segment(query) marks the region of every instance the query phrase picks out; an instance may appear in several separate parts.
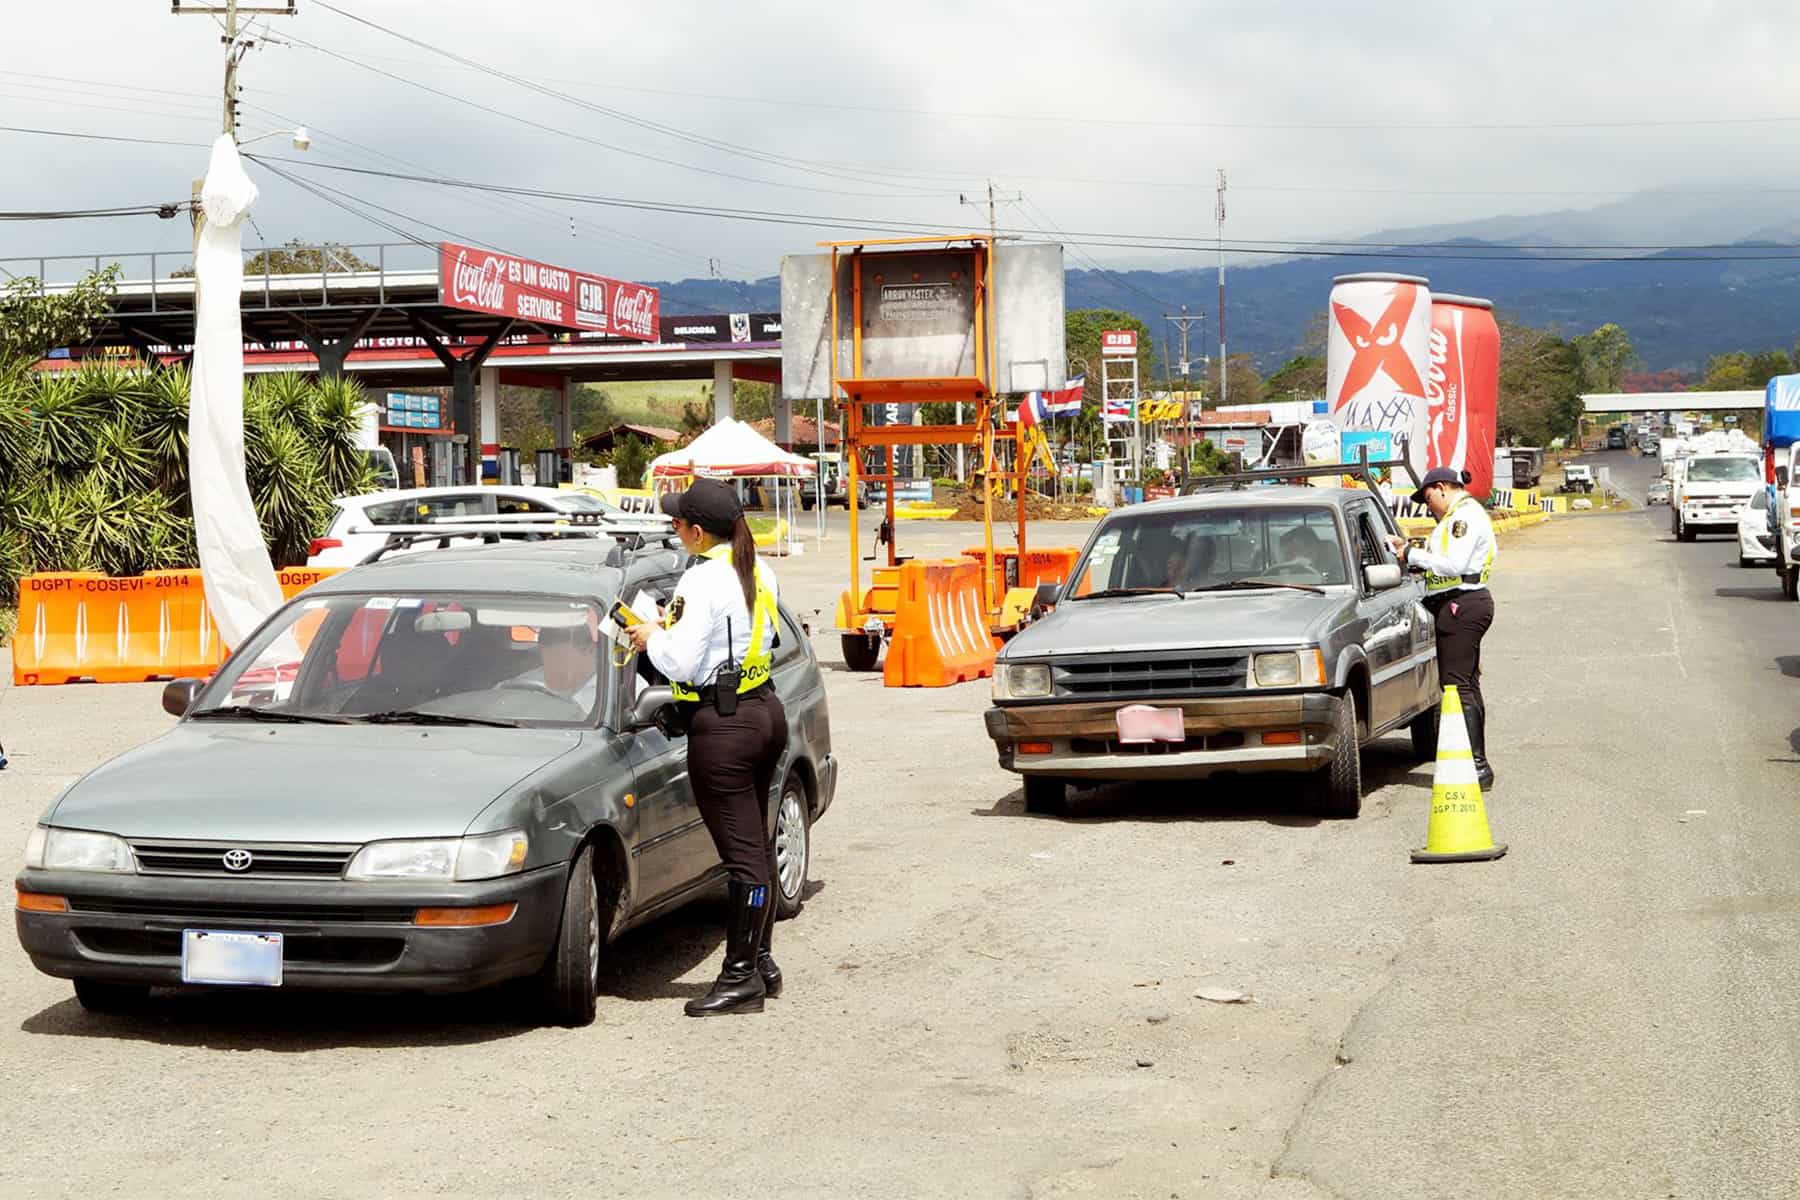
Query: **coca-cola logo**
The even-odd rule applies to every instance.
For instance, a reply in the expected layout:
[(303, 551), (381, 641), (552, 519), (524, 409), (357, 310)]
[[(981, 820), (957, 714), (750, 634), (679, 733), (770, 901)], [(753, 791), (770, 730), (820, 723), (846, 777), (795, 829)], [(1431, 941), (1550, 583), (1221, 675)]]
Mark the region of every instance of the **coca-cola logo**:
[(625, 332), (648, 338), (652, 336), (657, 304), (657, 294), (654, 289), (633, 285), (620, 285), (615, 287), (612, 308), (613, 327), (616, 332)]
[[(1450, 330), (1434, 326), (1428, 335), (1429, 357), (1425, 388), (1428, 444), (1431, 452), (1430, 465), (1462, 467), (1466, 434), (1461, 412), (1462, 393), (1461, 328), (1460, 314), (1452, 315), (1458, 344), (1453, 346)], [(1458, 360), (1452, 365), (1451, 358), (1454, 352)]]
[(505, 297), (504, 262), (490, 254), (479, 267), (470, 262), (466, 251), (459, 251), (452, 274), (451, 297), (453, 302), (491, 310), (503, 310)]

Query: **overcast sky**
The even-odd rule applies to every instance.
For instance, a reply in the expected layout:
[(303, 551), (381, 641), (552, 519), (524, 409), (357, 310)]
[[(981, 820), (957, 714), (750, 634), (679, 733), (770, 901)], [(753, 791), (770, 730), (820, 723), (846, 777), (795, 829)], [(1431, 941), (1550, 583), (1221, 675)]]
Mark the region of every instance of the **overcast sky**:
[[(1799, 20), (1782, 3), (1651, 0), (1516, 0), (1496, 5), (1278, 0), (1161, 4), (921, 0), (900, 3), (524, 0), (333, 0), (339, 7), (428, 43), (412, 45), (304, 0), (298, 16), (270, 19), (270, 32), (359, 60), (359, 67), (298, 44), (257, 46), (242, 66), (245, 137), (304, 121), (314, 142), (303, 156), (277, 136), (249, 149), (308, 164), (281, 168), (391, 210), (379, 218), (428, 240), (459, 237), (622, 278), (669, 278), (774, 274), (779, 256), (892, 219), (956, 228), (987, 220), (956, 197), (993, 183), (1026, 199), (1001, 209), (1003, 227), (1189, 237), (1212, 236), (1214, 168), (1229, 172), (1227, 237), (1311, 239), (1493, 215), (1590, 206), (1642, 189), (1796, 182), (1780, 151), (1800, 124), (1800, 86), (1781, 51)], [(222, 48), (209, 18), (172, 15), (165, 0), (3, 1), (5, 37), (0, 39), (0, 124), (204, 144), (217, 130)], [(0, 133), (0, 210), (74, 209), (181, 199), (205, 164), (205, 150)], [(0, 225), (0, 256), (185, 248), (184, 222), (145, 218)], [(838, 226), (762, 223), (483, 195), (318, 169), (326, 164), (368, 167), (588, 195), (827, 217)], [(264, 240), (399, 241), (398, 235), (252, 167), (263, 196), (252, 214)], [(677, 132), (649, 130), (445, 60), (433, 46)], [(1191, 253), (1091, 247), (1091, 257), (1111, 267), (1207, 265)], [(1572, 129), (1570, 123), (1647, 123)]]

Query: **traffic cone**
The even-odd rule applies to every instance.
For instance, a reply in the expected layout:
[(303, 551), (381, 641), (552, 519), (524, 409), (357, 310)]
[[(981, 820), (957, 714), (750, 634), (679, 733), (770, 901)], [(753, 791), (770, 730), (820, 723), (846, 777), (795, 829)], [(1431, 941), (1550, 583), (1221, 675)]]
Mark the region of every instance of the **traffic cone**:
[(1494, 860), (1506, 854), (1507, 846), (1492, 841), (1471, 748), (1466, 721), (1456, 686), (1446, 686), (1443, 693), (1427, 841), (1425, 848), (1412, 851), (1411, 858), (1416, 864)]

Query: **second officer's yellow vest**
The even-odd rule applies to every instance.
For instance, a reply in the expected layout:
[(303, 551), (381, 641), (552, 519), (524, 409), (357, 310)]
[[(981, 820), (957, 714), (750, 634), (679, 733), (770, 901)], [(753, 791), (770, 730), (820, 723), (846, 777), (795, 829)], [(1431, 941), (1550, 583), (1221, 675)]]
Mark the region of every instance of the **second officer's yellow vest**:
[[(763, 581), (761, 573), (757, 571), (749, 646), (741, 666), (742, 676), (737, 691), (742, 695), (769, 681), (772, 661), (773, 632), (778, 618), (775, 597)], [(671, 688), (674, 698), (679, 701), (698, 701), (700, 684), (693, 682), (671, 681)], [(703, 557), (710, 560), (731, 560), (731, 547), (725, 543), (706, 552)]]
[[(1472, 497), (1464, 496), (1439, 522), (1428, 539), (1428, 544), (1433, 551), (1447, 556), (1455, 514), (1465, 504), (1473, 504), (1479, 509), (1479, 502)], [(1430, 594), (1449, 591), (1474, 581), (1461, 576), (1442, 576), (1428, 572), (1425, 577), (1426, 591)], [(1479, 575), (1479, 583), (1484, 586), (1488, 583), (1494, 559), (1494, 548), (1491, 537)]]

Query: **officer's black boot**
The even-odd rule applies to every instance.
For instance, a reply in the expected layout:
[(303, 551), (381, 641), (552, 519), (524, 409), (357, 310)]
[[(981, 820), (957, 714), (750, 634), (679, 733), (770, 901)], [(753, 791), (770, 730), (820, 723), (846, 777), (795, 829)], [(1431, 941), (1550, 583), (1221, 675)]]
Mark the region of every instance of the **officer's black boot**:
[(1485, 706), (1483, 701), (1478, 699), (1464, 700), (1465, 717), (1468, 728), (1473, 760), (1481, 787), (1485, 789), (1491, 787), (1495, 780), (1495, 774), (1486, 757), (1485, 734)]
[(772, 933), (777, 919), (777, 901), (772, 884), (761, 931), (756, 960), (757, 973), (761, 976), (767, 998), (777, 998), (781, 993), (783, 980), (781, 970), (772, 957), (771, 950)]
[(686, 1002), (686, 1015), (697, 1017), (763, 1011), (766, 988), (756, 965), (762, 925), (770, 900), (768, 887), (732, 880), (729, 885), (727, 936), (724, 960), (720, 974), (708, 995)]

